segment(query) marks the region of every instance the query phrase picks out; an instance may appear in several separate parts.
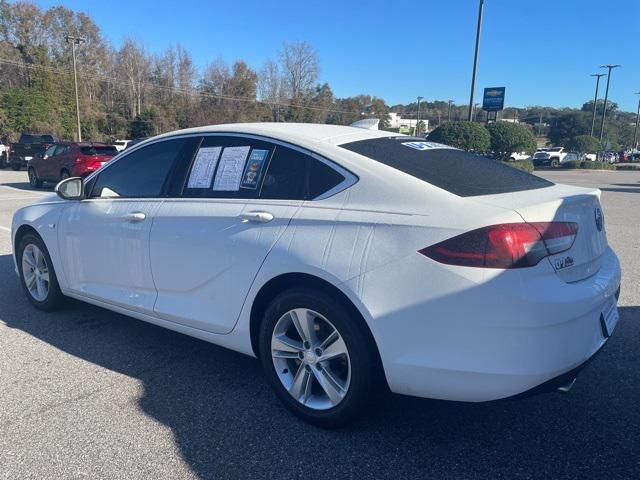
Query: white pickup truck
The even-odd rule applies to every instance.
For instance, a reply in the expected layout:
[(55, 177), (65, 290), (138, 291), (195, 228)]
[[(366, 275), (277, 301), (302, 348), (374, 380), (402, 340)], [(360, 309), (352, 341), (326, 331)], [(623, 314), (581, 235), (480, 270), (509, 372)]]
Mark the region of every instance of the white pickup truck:
[(565, 152), (564, 147), (552, 147), (554, 148), (542, 149), (537, 150), (533, 157), (534, 166), (543, 166), (558, 167), (567, 161), (578, 160), (578, 154), (571, 152)]

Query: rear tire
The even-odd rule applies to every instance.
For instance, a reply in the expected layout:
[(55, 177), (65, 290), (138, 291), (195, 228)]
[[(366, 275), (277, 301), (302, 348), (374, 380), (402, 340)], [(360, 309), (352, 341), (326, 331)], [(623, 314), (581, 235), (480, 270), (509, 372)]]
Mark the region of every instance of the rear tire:
[[(323, 291), (305, 288), (295, 288), (281, 293), (266, 308), (260, 327), (259, 344), (259, 356), (269, 384), (287, 409), (307, 422), (325, 428), (337, 428), (347, 424), (366, 411), (374, 402), (378, 388), (377, 354), (364, 331), (359, 319), (353, 317), (345, 306)], [(306, 318), (308, 341), (300, 332)]]
[(6, 152), (2, 152), (4, 153), (0, 154), (0, 169), (4, 169), (8, 164), (7, 161), (7, 157)]
[(60, 173), (60, 179), (61, 181), (66, 179), (69, 178), (70, 178), (70, 174), (66, 169), (62, 169)]
[(33, 233), (26, 233), (20, 242), (16, 258), (22, 288), (30, 303), (35, 307), (44, 311), (50, 311), (60, 308), (65, 298), (60, 290), (55, 271), (48, 250), (40, 237)]
[(41, 188), (43, 184), (42, 180), (40, 180), (37, 176), (37, 174), (34, 168), (30, 168), (29, 167), (28, 172), (29, 183), (32, 188)]
[(559, 163), (558, 159), (552, 159), (550, 165), (553, 168), (557, 168), (559, 167)]

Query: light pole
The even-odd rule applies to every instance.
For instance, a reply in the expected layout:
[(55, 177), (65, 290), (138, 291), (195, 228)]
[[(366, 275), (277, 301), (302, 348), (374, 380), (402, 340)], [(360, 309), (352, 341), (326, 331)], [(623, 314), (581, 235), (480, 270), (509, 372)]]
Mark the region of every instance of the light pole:
[(590, 135), (593, 136), (594, 132), (595, 124), (596, 112), (599, 83), (601, 77), (606, 76), (606, 74), (591, 74), (592, 77), (596, 77), (596, 84), (594, 102), (593, 108), (592, 119), (591, 131)]
[(601, 122), (599, 139), (602, 143), (604, 128), (607, 105), (609, 87), (612, 69), (620, 67), (622, 65), (612, 64), (603, 65), (599, 68), (607, 68), (608, 70), (607, 80), (604, 101), (602, 118)]
[(79, 106), (78, 84), (77, 82), (76, 59), (76, 46), (78, 46), (86, 40), (80, 37), (77, 37), (69, 35), (65, 35), (65, 41), (72, 44), (72, 49), (73, 67), (74, 79), (75, 97), (76, 103), (77, 131), (77, 138), (78, 142), (82, 142), (81, 133), (80, 113)]
[(425, 97), (419, 96), (417, 96), (417, 118), (415, 132), (415, 136), (418, 136), (419, 134), (420, 113), (420, 104), (421, 100)]
[(447, 118), (450, 123), (451, 120), (451, 112), (452, 108), (453, 100), (448, 100), (448, 114)]
[[(640, 119), (640, 99), (639, 97), (636, 119), (634, 134), (634, 138), (633, 149), (637, 151), (637, 141), (638, 127)], [(640, 95), (640, 92), (635, 92), (635, 94)]]
[(473, 105), (475, 90), (475, 86), (477, 66), (482, 22), (483, 12), (484, 0), (479, 0), (479, 7), (477, 27), (475, 47), (473, 67), (472, 74), (471, 89), (470, 96), (468, 114), (468, 121), (472, 121), (473, 115)]

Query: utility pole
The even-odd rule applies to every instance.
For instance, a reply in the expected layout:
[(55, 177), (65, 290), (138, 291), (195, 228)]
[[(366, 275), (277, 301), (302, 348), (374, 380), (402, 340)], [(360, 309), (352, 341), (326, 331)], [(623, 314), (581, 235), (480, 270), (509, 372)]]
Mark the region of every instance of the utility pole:
[[(634, 134), (634, 140), (633, 147), (634, 151), (637, 150), (637, 145), (638, 145), (637, 141), (638, 129), (640, 118), (640, 100), (639, 98), (638, 105)], [(640, 95), (640, 92), (635, 92), (635, 94)]]
[(607, 68), (608, 70), (606, 88), (604, 101), (602, 118), (601, 122), (599, 139), (602, 143), (604, 128), (607, 105), (608, 95), (611, 76), (612, 69), (620, 67), (622, 65), (614, 64), (609, 64), (607, 65), (603, 65), (599, 68)]
[(418, 136), (419, 134), (420, 113), (420, 104), (421, 100), (425, 97), (419, 96), (417, 96), (417, 118), (415, 132), (415, 136)]
[(67, 43), (71, 43), (72, 47), (73, 69), (76, 106), (77, 128), (77, 141), (80, 142), (82, 141), (81, 133), (80, 110), (79, 104), (78, 85), (77, 81), (76, 58), (76, 46), (78, 46), (86, 40), (80, 37), (77, 37), (69, 35), (65, 35), (65, 40)]
[(484, 0), (479, 0), (479, 7), (477, 27), (475, 47), (473, 67), (472, 76), (470, 98), (469, 102), (468, 117), (468, 121), (472, 121), (473, 117), (473, 106), (475, 90), (475, 86), (477, 66), (478, 57), (483, 13)]
[(606, 74), (601, 74), (597, 73), (599, 74), (591, 74), (592, 77), (596, 77), (596, 84), (594, 102), (593, 108), (592, 119), (591, 131), (590, 135), (593, 136), (594, 132), (595, 124), (596, 113), (597, 103), (598, 92), (599, 86), (599, 82), (601, 77), (606, 76)]
[(448, 100), (448, 114), (447, 118), (450, 123), (451, 120), (451, 112), (452, 108), (453, 100)]

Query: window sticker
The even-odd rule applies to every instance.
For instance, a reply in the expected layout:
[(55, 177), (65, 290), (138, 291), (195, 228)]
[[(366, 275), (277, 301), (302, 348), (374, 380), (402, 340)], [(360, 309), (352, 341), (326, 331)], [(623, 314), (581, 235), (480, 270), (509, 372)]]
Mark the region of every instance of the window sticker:
[(239, 191), (240, 184), (246, 161), (250, 150), (250, 146), (237, 146), (235, 147), (227, 147), (223, 150), (215, 177), (213, 187), (213, 191)]
[(189, 178), (187, 188), (210, 188), (213, 177), (222, 149), (222, 147), (203, 147), (198, 150)]
[(270, 150), (254, 149), (252, 150), (243, 173), (241, 188), (250, 189), (256, 189), (258, 185), (264, 165)]
[(403, 142), (402, 145), (418, 150), (442, 149), (456, 149), (450, 146), (434, 142), (418, 141), (414, 141), (412, 142)]

